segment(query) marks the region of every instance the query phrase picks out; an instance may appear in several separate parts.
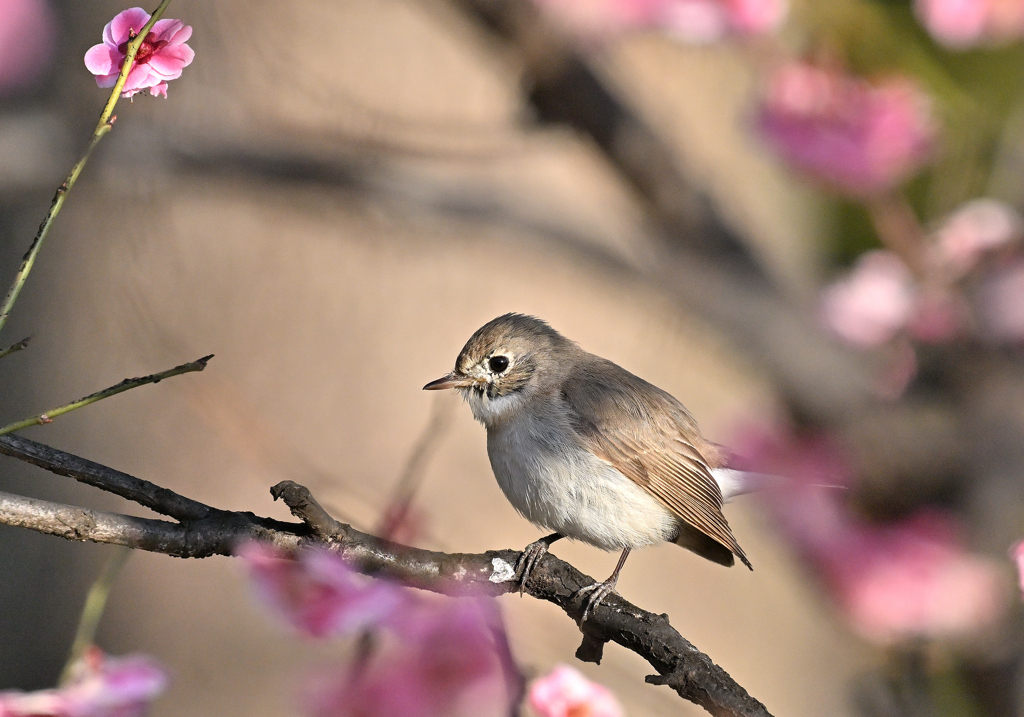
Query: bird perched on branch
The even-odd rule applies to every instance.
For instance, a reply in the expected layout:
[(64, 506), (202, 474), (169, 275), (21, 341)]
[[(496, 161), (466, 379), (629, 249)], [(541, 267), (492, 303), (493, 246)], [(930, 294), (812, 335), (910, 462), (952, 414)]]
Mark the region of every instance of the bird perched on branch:
[(630, 550), (668, 540), (717, 563), (731, 567), (735, 557), (751, 567), (722, 513), (723, 500), (744, 491), (743, 474), (723, 467), (722, 449), (704, 439), (688, 410), (671, 395), (605, 359), (586, 352), (538, 318), (512, 313), (498, 317), (477, 330), (462, 349), (451, 373), (424, 386), (425, 390), (456, 389), (466, 398), (476, 419), (486, 427), (489, 460), (499, 485), (516, 510), (533, 523), (554, 533), (526, 547), (515, 571), (522, 587), (534, 565), (555, 541), (567, 536), (605, 550), (622, 550), (616, 569), (607, 580), (582, 589), (590, 594), (582, 620), (612, 592)]

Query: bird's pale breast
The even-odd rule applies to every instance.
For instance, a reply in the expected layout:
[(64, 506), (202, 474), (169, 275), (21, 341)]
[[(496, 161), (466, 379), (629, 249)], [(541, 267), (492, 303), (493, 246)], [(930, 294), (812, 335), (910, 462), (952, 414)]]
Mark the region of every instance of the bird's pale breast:
[(606, 550), (641, 547), (672, 539), (676, 533), (677, 520), (660, 502), (606, 462), (598, 458), (581, 444), (565, 417), (548, 412), (518, 413), (515, 419), (488, 429), (488, 453), (497, 481), (508, 499), (522, 515), (537, 525)]

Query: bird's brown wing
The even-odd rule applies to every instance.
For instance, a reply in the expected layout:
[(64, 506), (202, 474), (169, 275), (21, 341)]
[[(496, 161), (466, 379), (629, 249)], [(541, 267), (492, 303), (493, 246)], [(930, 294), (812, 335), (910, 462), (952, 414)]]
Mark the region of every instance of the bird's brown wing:
[(562, 396), (573, 428), (591, 451), (649, 492), (684, 522), (727, 548), (750, 568), (750, 564), (735, 538), (722, 512), (723, 499), (718, 484), (711, 475), (709, 465), (696, 446), (708, 444), (700, 436), (696, 423), (682, 404), (669, 394), (637, 377), (613, 363), (596, 359), (576, 368), (562, 387)]

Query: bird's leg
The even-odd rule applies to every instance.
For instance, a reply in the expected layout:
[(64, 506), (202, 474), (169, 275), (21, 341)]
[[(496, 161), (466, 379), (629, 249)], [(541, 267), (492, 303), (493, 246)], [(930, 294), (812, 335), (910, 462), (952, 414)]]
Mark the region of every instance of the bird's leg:
[(587, 602), (581, 621), (581, 625), (587, 618), (591, 611), (596, 609), (601, 603), (606, 596), (614, 592), (618, 580), (619, 574), (631, 550), (630, 548), (625, 548), (620, 556), (617, 564), (611, 576), (603, 582), (598, 582), (583, 588), (578, 591), (577, 596), (587, 592), (593, 591)]
[(546, 554), (553, 543), (565, 537), (557, 532), (529, 544), (523, 551), (517, 565), (515, 576), (520, 582), (520, 586), (519, 590), (521, 597), (524, 592), (526, 582), (536, 562)]

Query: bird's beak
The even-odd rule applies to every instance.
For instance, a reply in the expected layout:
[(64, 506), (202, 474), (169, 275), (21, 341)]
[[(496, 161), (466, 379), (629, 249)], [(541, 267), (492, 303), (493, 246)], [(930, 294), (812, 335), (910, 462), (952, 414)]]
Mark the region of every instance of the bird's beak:
[(475, 381), (473, 378), (461, 375), (453, 371), (447, 375), (436, 380), (432, 381), (424, 386), (422, 390), (439, 390), (453, 388), (466, 387), (474, 385)]

